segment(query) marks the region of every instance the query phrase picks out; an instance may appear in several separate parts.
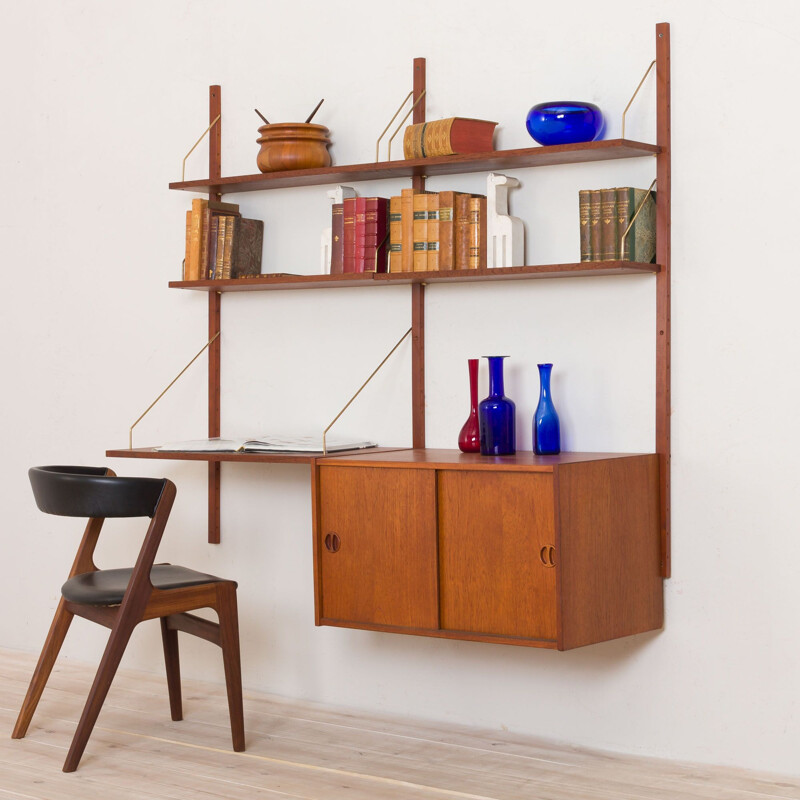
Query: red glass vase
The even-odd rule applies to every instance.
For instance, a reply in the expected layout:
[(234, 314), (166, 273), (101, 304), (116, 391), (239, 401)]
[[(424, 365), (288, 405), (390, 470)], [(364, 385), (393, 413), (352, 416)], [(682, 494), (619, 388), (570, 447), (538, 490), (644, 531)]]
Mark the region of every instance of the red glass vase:
[(480, 452), (480, 439), (478, 413), (478, 359), (468, 359), (468, 364), (470, 387), (470, 413), (459, 434), (458, 443), (459, 449), (464, 453)]

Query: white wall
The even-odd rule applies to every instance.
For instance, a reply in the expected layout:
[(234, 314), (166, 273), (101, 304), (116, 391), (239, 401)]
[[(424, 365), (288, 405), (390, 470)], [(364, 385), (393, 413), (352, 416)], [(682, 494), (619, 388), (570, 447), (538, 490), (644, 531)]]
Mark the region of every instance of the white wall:
[[(499, 120), (498, 147), (528, 147), (524, 115), (536, 101), (571, 97), (597, 102), (610, 116), (608, 136), (619, 136), (621, 112), (654, 53), (654, 23), (672, 22), (673, 140), (673, 577), (666, 585), (666, 629), (660, 632), (566, 653), (314, 627), (308, 470), (291, 466), (223, 466), (222, 545), (205, 545), (205, 466), (179, 462), (117, 461), (111, 465), (122, 474), (168, 475), (180, 491), (161, 556), (239, 579), (245, 685), (284, 695), (443, 720), (508, 728), (568, 742), (629, 752), (799, 773), (800, 731), (796, 493), (792, 450), (798, 435), (796, 298), (800, 284), (795, 241), (798, 20), (797, 5), (736, 0), (545, 3), (406, 0), (401, 6), (368, 3), (70, 2), (42, 1), (4, 5), (1, 252), (6, 300), (2, 316), (4, 454), (3, 607), (20, 610), (0, 617), (0, 645), (27, 651), (39, 649), (78, 535), (73, 521), (45, 518), (34, 509), (25, 470), (38, 463), (106, 463), (105, 449), (126, 445), (128, 427), (206, 340), (206, 295), (166, 289), (181, 268), (184, 214), (191, 196), (167, 190), (186, 152), (207, 124), (207, 85), (222, 84), (224, 174), (255, 172), (257, 107), (273, 121), (303, 119), (324, 96), (317, 120), (331, 127), (336, 163), (372, 161), (376, 137), (410, 86), (412, 57), (427, 56), (429, 118), (458, 115)], [(538, 392), (537, 360), (556, 363), (554, 390), (567, 449), (649, 451), (654, 447), (654, 280), (638, 277), (429, 288), (427, 296), (428, 445), (451, 448), (468, 411), (466, 357), (496, 352), (509, 353), (507, 391), (518, 404), (519, 447), (530, 448), (528, 428)], [(323, 427), (410, 323), (409, 291), (398, 286), (381, 291), (364, 289), (227, 295), (223, 302), (223, 434)], [(522, 171), (511, 209), (526, 220), (529, 263), (578, 260), (577, 188), (650, 183), (655, 163), (642, 160)], [(227, 197), (266, 222), (265, 270), (316, 272), (319, 234), (329, 215), (325, 186)], [(410, 444), (410, 353), (405, 344), (337, 428), (399, 446)], [(136, 430), (138, 445), (205, 433), (205, 368), (197, 364)], [(78, 620), (65, 647), (65, 657), (96, 663), (105, 633)], [(161, 670), (158, 630), (144, 625), (125, 661), (130, 667)], [(629, 119), (628, 136), (653, 141), (654, 81), (649, 79)], [(203, 643), (187, 642), (186, 674), (222, 681), (220, 657)], [(483, 188), (482, 175), (430, 180), (430, 188)], [(131, 550), (112, 535), (100, 563), (121, 564)], [(204, 177), (207, 151), (202, 146), (190, 160), (187, 177)], [(402, 182), (357, 184), (362, 193), (396, 194)]]

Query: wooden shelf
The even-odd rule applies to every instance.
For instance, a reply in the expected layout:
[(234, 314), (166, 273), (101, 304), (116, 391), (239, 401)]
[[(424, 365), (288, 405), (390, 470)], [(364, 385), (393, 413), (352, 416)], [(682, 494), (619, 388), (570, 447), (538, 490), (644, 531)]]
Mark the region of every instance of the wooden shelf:
[(359, 181), (455, 174), (580, 163), (658, 155), (661, 151), (657, 145), (622, 139), (608, 140), (565, 145), (546, 146), (464, 155), (455, 155), (421, 159), (393, 161), (337, 166), (322, 169), (298, 170), (210, 179), (175, 182), (169, 184), (169, 189), (203, 193), (235, 193), (303, 186), (323, 185)]
[(366, 286), (472, 282), (481, 281), (583, 277), (641, 274), (657, 274), (660, 269), (659, 265), (624, 261), (607, 261), (603, 262), (585, 262), (473, 270), (466, 270), (387, 273), (356, 273), (333, 275), (297, 275), (284, 273), (266, 274), (259, 277), (227, 280), (173, 281), (169, 283), (170, 288), (175, 288), (222, 292), (291, 289), (344, 288)]
[(554, 455), (537, 455), (531, 451), (517, 451), (514, 455), (496, 456), (485, 456), (478, 453), (464, 453), (456, 449), (397, 449), (388, 454), (370, 450), (336, 454), (330, 456), (335, 462), (355, 466), (372, 466), (379, 463), (382, 468), (443, 469), (457, 468), (465, 471), (488, 470), (537, 472), (553, 472), (554, 468), (563, 465), (623, 459), (651, 454), (634, 453), (565, 451)]
[[(210, 462), (247, 462), (270, 463), (303, 464), (312, 464), (317, 460), (358, 454), (359, 450), (340, 451), (326, 455), (319, 453), (308, 454), (298, 453), (265, 453), (229, 452), (163, 451), (150, 446), (142, 448), (107, 450), (106, 457)], [(369, 449), (370, 454), (385, 454), (402, 448), (381, 447)]]

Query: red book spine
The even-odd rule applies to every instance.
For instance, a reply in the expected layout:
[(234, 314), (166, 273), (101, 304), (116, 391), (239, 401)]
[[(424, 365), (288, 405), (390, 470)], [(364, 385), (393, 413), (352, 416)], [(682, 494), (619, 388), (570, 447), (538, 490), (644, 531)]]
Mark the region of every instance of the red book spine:
[(365, 246), (367, 197), (357, 197), (355, 200), (355, 227), (354, 271), (357, 272), (365, 272)]
[(357, 198), (345, 198), (343, 202), (343, 273), (355, 272), (355, 219), (356, 213), (355, 206)]
[(364, 271), (387, 272), (389, 219), (389, 198), (377, 197), (366, 198), (364, 249)]

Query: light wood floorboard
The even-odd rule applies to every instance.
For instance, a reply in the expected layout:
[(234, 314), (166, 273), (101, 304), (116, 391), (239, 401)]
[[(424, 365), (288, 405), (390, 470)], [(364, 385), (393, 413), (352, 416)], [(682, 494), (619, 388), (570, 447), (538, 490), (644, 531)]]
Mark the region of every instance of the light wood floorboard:
[(77, 773), (63, 774), (61, 768), (93, 676), (94, 667), (64, 662), (57, 664), (25, 740), (14, 741), (9, 736), (36, 660), (30, 655), (0, 650), (0, 728), (8, 732), (0, 738), (0, 800), (184, 800), (543, 800), (741, 800), (800, 799), (800, 779), (573, 748), (513, 733), (469, 728), (338, 709), (251, 692), (245, 692), (246, 753), (233, 753), (223, 686), (184, 680), (184, 721), (170, 721), (165, 678), (121, 669), (114, 683)]

